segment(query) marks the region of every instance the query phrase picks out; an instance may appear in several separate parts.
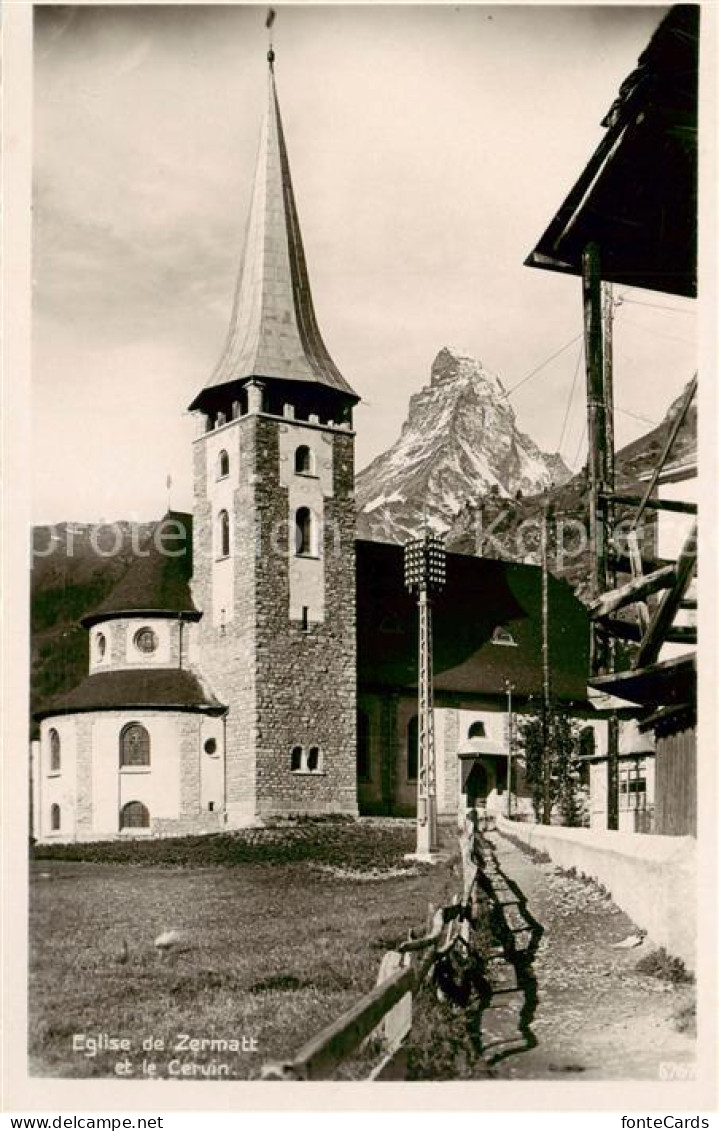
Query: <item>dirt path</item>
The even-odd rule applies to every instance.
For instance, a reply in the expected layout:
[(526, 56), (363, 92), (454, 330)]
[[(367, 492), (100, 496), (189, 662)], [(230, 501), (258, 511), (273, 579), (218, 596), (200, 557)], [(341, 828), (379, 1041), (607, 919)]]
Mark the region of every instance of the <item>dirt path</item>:
[(652, 947), (646, 943), (630, 950), (613, 949), (613, 945), (636, 931), (632, 923), (599, 888), (559, 871), (554, 865), (535, 863), (525, 852), (496, 832), (487, 837), (484, 876), (494, 913), (494, 933), (504, 937), (504, 954), (498, 947), (488, 965), (493, 998), (481, 1015), (480, 1055), (494, 1078), (658, 1079), (692, 1074), (696, 1042), (688, 1031), (695, 988), (636, 973), (636, 963)]

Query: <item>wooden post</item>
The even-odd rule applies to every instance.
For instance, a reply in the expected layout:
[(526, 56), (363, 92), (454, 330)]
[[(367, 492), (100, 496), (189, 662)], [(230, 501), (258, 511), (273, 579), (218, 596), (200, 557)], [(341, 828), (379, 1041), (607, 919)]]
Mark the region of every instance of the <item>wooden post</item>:
[[(612, 497), (615, 487), (613, 370), (613, 292), (611, 283), (604, 283), (604, 375), (603, 397), (604, 445), (603, 488), (610, 493), (608, 498), (598, 500), (605, 505), (605, 551), (607, 535), (611, 538), (614, 534), (615, 509)], [(619, 722), (615, 712), (608, 720), (607, 751), (607, 828), (611, 830), (619, 829)], [(601, 588), (603, 592), (616, 586), (616, 573), (609, 561), (609, 557), (605, 552), (604, 561), (604, 576), (599, 578)], [(605, 659), (610, 672), (615, 671), (616, 643), (613, 636), (607, 638)]]
[(542, 596), (542, 666), (543, 684), (542, 707), (542, 731), (543, 761), (542, 766), (543, 800), (542, 823), (547, 825), (551, 824), (551, 767), (550, 714), (550, 698), (551, 694), (549, 656), (549, 606), (548, 583), (548, 528), (549, 506), (545, 500), (542, 517), (541, 538), (541, 574)]
[[(593, 242), (586, 246), (582, 257), (584, 325), (587, 407), (590, 566), (590, 595), (595, 601), (606, 586), (606, 534), (603, 504), (600, 493), (604, 486), (607, 472), (606, 448), (607, 444), (604, 361), (603, 356), (602, 301), (599, 246)], [(592, 630), (591, 674), (600, 674), (605, 665), (604, 633), (596, 627)]]
[(511, 819), (512, 814), (511, 799), (512, 777), (513, 734), (512, 692), (515, 686), (509, 680), (505, 680), (505, 684), (507, 695), (507, 746), (508, 750), (507, 761), (507, 804), (506, 808), (507, 818)]

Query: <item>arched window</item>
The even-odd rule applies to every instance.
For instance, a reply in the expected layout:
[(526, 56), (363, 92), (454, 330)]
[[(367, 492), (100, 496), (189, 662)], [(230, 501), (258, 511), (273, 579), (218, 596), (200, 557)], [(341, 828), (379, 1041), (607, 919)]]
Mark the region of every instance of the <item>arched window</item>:
[(468, 732), (468, 739), (478, 738), (482, 738), (486, 737), (486, 730), (484, 722), (480, 721), (476, 721), (470, 725)]
[(407, 781), (416, 781), (418, 776), (419, 754), (419, 720), (417, 715), (413, 715), (408, 724), (407, 731), (406, 771)]
[(494, 630), (492, 637), (492, 643), (496, 645), (512, 646), (516, 646), (516, 642), (511, 632), (505, 626), (497, 626)]
[(359, 710), (357, 714), (357, 776), (360, 781), (368, 781), (371, 777), (371, 729), (370, 718), (365, 711)]
[(225, 509), (219, 512), (217, 521), (218, 527), (218, 557), (224, 558), (229, 556), (230, 552), (230, 527), (229, 514)]
[(292, 748), (291, 755), (291, 770), (295, 772), (302, 770), (302, 762), (303, 750), (301, 746), (296, 746)]
[(61, 812), (59, 804), (52, 804), (50, 810), (50, 825), (51, 831), (59, 831), (61, 827)]
[(59, 734), (55, 728), (51, 728), (49, 732), (50, 762), (50, 772), (55, 773), (60, 771), (61, 767), (61, 743)]
[(150, 766), (150, 738), (147, 729), (139, 723), (129, 723), (120, 733), (120, 767)]
[(312, 555), (314, 551), (313, 540), (313, 521), (312, 514), (309, 508), (305, 507), (301, 507), (296, 511), (295, 528), (295, 549), (297, 555)]
[(307, 769), (311, 772), (316, 772), (320, 770), (320, 752), (319, 747), (313, 746), (309, 748), (307, 759)]
[(314, 470), (313, 455), (311, 449), (305, 445), (300, 445), (295, 452), (295, 471), (297, 474), (312, 475)]
[(137, 828), (148, 828), (150, 824), (150, 816), (147, 807), (142, 803), (138, 801), (131, 801), (124, 805), (121, 810), (120, 817), (120, 829)]
[(220, 451), (217, 462), (217, 477), (218, 479), (226, 477), (229, 475), (230, 466), (229, 461), (229, 456), (226, 450), (224, 449)]

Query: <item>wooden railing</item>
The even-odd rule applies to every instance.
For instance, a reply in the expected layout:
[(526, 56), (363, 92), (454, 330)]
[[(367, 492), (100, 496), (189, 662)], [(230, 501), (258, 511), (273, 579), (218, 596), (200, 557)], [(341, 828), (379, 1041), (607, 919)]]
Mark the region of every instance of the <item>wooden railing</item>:
[(433, 912), (428, 932), (422, 937), (409, 939), (384, 955), (375, 987), (339, 1018), (306, 1043), (290, 1061), (266, 1063), (262, 1071), (262, 1080), (327, 1080), (364, 1043), (374, 1038), (379, 1046), (370, 1078), (376, 1078), (388, 1069), (410, 1032), (412, 1023), (412, 1002), (437, 960), (455, 944), (457, 933), (467, 939), (470, 927), (469, 912), (477, 870), (475, 859), (475, 820), (467, 817), (460, 839), (463, 871), (463, 894), (457, 895), (451, 904)]

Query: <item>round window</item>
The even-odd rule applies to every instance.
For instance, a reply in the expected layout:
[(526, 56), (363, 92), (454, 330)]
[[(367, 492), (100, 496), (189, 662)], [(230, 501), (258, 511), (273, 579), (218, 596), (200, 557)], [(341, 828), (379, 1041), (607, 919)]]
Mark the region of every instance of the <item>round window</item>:
[(204, 748), (205, 752), (209, 755), (214, 755), (217, 750), (217, 742), (215, 738), (208, 738), (204, 744)]
[(156, 633), (150, 628), (143, 628), (136, 633), (134, 640), (135, 646), (142, 652), (147, 654), (155, 651), (158, 646), (158, 641)]
[(98, 658), (103, 659), (106, 653), (106, 638), (103, 633), (98, 633), (96, 639), (96, 646)]

